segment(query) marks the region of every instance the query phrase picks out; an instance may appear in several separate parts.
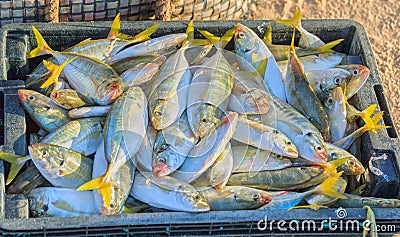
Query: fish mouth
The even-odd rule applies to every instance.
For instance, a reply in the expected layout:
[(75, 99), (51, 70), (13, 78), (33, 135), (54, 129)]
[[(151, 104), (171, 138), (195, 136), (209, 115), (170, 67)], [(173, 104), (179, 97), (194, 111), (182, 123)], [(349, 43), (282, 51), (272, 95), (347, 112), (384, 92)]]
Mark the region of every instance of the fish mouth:
[(32, 146), (34, 145), (30, 145), (29, 147), (28, 145), (28, 151), (31, 157), (33, 154), (33, 152), (34, 150)]
[(171, 172), (171, 166), (170, 168), (167, 164), (161, 163), (157, 163), (152, 165), (152, 174), (157, 177), (161, 177), (169, 175)]
[(273, 195), (269, 194), (270, 195), (263, 195), (261, 199), (261, 200), (263, 204), (267, 204), (271, 202), (273, 198)]
[(110, 100), (114, 100), (120, 96), (120, 95), (123, 91), (122, 87), (120, 87), (122, 86), (116, 83), (112, 83), (108, 89), (108, 90), (111, 94)]
[(205, 201), (199, 201), (196, 205), (196, 210), (198, 211), (205, 212), (210, 211), (210, 207), (208, 203)]
[(343, 101), (344, 99), (343, 92), (341, 88), (340, 87), (336, 87), (338, 88), (335, 88), (332, 92), (333, 97), (335, 101)]
[(19, 100), (23, 102), (26, 101), (26, 93), (24, 93), (28, 90), (18, 90), (18, 94)]
[(298, 152), (296, 148), (292, 147), (286, 147), (284, 151), (285, 155), (286, 156), (290, 158), (298, 158)]
[(327, 160), (327, 158), (328, 156), (326, 152), (320, 152), (316, 153), (315, 157), (320, 160), (324, 161), (325, 163)]
[(369, 77), (370, 73), (370, 71), (367, 67), (363, 66), (361, 66), (359, 70), (361, 80), (365, 80)]

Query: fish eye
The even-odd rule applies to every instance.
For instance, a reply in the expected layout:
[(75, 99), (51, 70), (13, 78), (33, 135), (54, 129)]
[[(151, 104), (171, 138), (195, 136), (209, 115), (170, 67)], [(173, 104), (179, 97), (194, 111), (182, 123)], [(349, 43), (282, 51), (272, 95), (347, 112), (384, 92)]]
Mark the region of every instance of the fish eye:
[(44, 204), (43, 207), (43, 211), (46, 212), (47, 212), (49, 208), (48, 209), (48, 205)]
[(239, 35), (240, 38), (245, 38), (245, 34), (242, 32), (240, 32)]
[(63, 158), (60, 162), (59, 166), (62, 166), (64, 164), (64, 160)]
[(353, 70), (353, 75), (357, 75), (358, 74), (358, 70)]
[(48, 154), (46, 150), (43, 150), (42, 153), (43, 156), (47, 156)]
[(164, 114), (160, 111), (157, 111), (155, 112), (157, 116), (162, 116)]
[(339, 84), (340, 80), (337, 76), (335, 79), (335, 84)]
[(114, 208), (116, 206), (112, 203), (110, 203), (110, 208)]
[(281, 155), (278, 155), (275, 157), (280, 158), (281, 158)]
[(200, 200), (201, 199), (200, 194), (199, 196), (198, 194), (194, 196), (195, 200)]
[(287, 141), (286, 144), (288, 145), (292, 145), (292, 142), (291, 141)]
[(201, 54), (202, 56), (206, 56), (208, 54), (208, 50), (203, 50)]
[(158, 158), (158, 163), (163, 164), (167, 163), (166, 162), (165, 158)]
[(330, 97), (328, 100), (329, 105), (330, 103), (331, 105), (333, 101)]
[(350, 162), (349, 160), (349, 164), (352, 166), (355, 166), (355, 162), (351, 160)]
[(322, 147), (320, 145), (316, 145), (318, 146), (315, 146), (315, 149), (319, 151), (322, 151)]
[(32, 101), (35, 99), (35, 96), (31, 95), (27, 97), (29, 98), (28, 99)]
[(273, 130), (273, 132), (274, 134), (278, 134), (280, 132), (276, 130)]
[(252, 200), (256, 200), (255, 201), (259, 199), (260, 195), (258, 194), (253, 194), (252, 198), (254, 199)]
[(209, 121), (205, 118), (204, 117), (201, 121), (204, 123), (207, 123)]

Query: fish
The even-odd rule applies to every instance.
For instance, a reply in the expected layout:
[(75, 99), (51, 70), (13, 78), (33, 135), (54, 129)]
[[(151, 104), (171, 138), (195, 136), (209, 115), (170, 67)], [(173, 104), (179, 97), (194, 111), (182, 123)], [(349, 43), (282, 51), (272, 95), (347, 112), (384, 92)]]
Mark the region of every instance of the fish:
[(72, 109), (69, 111), (68, 112), (68, 117), (72, 119), (88, 118), (95, 117), (106, 117), (110, 111), (112, 106), (110, 105), (104, 105), (102, 106), (88, 106)]
[[(342, 53), (334, 52), (330, 52), (332, 53), (326, 53), (315, 55), (311, 55), (300, 57), (299, 58), (300, 61), (303, 67), (304, 72), (307, 73), (311, 71), (318, 70), (322, 70), (332, 68), (339, 65), (343, 59), (346, 55)], [(287, 68), (288, 60), (283, 60), (277, 62), (278, 67), (283, 76), (287, 74)]]
[(287, 72), (285, 80), (285, 89), (287, 101), (288, 103), (304, 115), (321, 133), (325, 141), (331, 141), (331, 136), (329, 127), (328, 118), (323, 105), (319, 100), (311, 88), (300, 61), (295, 52), (293, 44), (294, 42), (294, 36), (293, 34), (292, 42), (289, 53), (289, 58), (287, 68)]
[(348, 197), (346, 198), (348, 199), (340, 199), (330, 205), (333, 207), (354, 208), (361, 208), (366, 205), (371, 206), (369, 207), (384, 208), (399, 208), (400, 206), (400, 200), (398, 199), (391, 199), (372, 197), (366, 197), (352, 194), (344, 193), (344, 196)]
[(223, 119), (221, 125), (216, 128), (212, 133), (200, 140), (196, 145), (190, 152), (185, 160), (179, 169), (172, 173), (170, 176), (178, 179), (188, 183), (192, 182), (202, 175), (216, 160), (226, 147), (227, 144), (232, 137), (237, 124), (238, 114), (234, 112), (229, 112), (227, 116)]
[(266, 151), (261, 150), (251, 146), (236, 146), (232, 148), (233, 158), (233, 173), (246, 173), (258, 171), (274, 170), (278, 170), (286, 168), (291, 166), (292, 162), (289, 158)]
[(148, 121), (147, 100), (142, 90), (138, 87), (132, 87), (120, 97), (114, 103), (106, 119), (104, 134), (105, 155), (108, 162), (108, 166), (105, 173), (102, 175), (85, 183), (78, 187), (78, 190), (87, 190), (100, 189), (100, 190), (105, 206), (109, 206), (111, 188), (116, 185), (112, 179), (122, 166), (136, 154), (140, 148), (145, 135)]
[(170, 174), (180, 167), (183, 163), (190, 152), (197, 143), (199, 139), (195, 137), (190, 127), (186, 113), (183, 113), (180, 118), (170, 126), (158, 132), (154, 145), (153, 150), (155, 155), (152, 166), (152, 171), (154, 176), (162, 177)]
[(233, 139), (241, 142), (258, 148), (263, 150), (267, 150), (272, 152), (276, 154), (292, 158), (298, 158), (298, 152), (296, 147), (290, 139), (285, 135), (276, 129), (266, 125), (256, 122), (247, 119), (239, 115), (237, 125), (235, 131), (233, 135)]
[(91, 179), (91, 172), (93, 168), (93, 160), (79, 153), (64, 147), (48, 144), (37, 143), (28, 147), (29, 154), (34, 164), (45, 178), (55, 187), (72, 188), (76, 188), (83, 184)]
[(369, 77), (370, 73), (370, 71), (366, 66), (354, 64), (349, 64), (351, 65), (339, 65), (335, 67), (338, 68), (345, 70), (351, 74), (351, 76), (347, 78), (346, 85), (346, 94), (345, 94), (347, 99), (351, 99), (359, 90), (365, 83)]
[(174, 34), (168, 34), (160, 37), (154, 38), (138, 44), (128, 47), (126, 47), (122, 50), (116, 53), (111, 53), (109, 59), (106, 63), (115, 63), (116, 61), (135, 56), (152, 55), (156, 54), (159, 55), (165, 55), (179, 48), (184, 40), (186, 39), (187, 35), (184, 33), (178, 33)]
[[(273, 44), (272, 37), (272, 26), (268, 25), (264, 36), (262, 40), (270, 50), (276, 61), (278, 61), (287, 60), (288, 58), (289, 45), (287, 45)], [(339, 39), (327, 43), (317, 48), (307, 48), (295, 47), (296, 52), (299, 57), (318, 54), (334, 52), (332, 48), (339, 44), (343, 41), (343, 39)], [(300, 38), (303, 38), (302, 34)]]
[(234, 85), (232, 89), (232, 92), (229, 98), (228, 110), (240, 113), (241, 114), (263, 114), (268, 112), (271, 105), (270, 97), (260, 75), (257, 73), (253, 73), (239, 70), (232, 68), (234, 75)]
[(273, 95), (286, 102), (285, 90), (283, 82), (284, 78), (278, 67), (277, 63), (271, 52), (262, 40), (258, 36), (254, 31), (244, 25), (238, 23), (235, 27), (235, 51), (238, 56), (238, 60), (239, 68), (246, 71), (253, 72), (257, 70), (263, 78), (266, 86)]
[(272, 105), (269, 112), (256, 117), (257, 116), (247, 116), (248, 119), (273, 127), (280, 131), (284, 134), (289, 137), (289, 138), (297, 148), (299, 156), (311, 161), (319, 163), (325, 163), (327, 159), (327, 155), (323, 138), (318, 130), (311, 122), (295, 109), (286, 103), (275, 97), (272, 97)]
[(312, 48), (310, 49), (316, 49), (320, 47), (325, 45), (325, 43), (317, 36), (309, 32), (302, 27), (301, 22), (301, 11), (299, 7), (297, 7), (296, 11), (291, 20), (275, 20), (275, 22), (293, 27), (299, 31), (301, 35), (299, 43), (299, 46), (306, 49)]
[(336, 192), (334, 186), (340, 177), (341, 173), (340, 173), (328, 178), (319, 185), (304, 192), (295, 192), (289, 191), (271, 192), (273, 197), (271, 202), (259, 208), (259, 210), (266, 210), (289, 209), (293, 208), (299, 204), (303, 200), (309, 196), (317, 194), (323, 194), (330, 197), (339, 198), (343, 198), (343, 194)]
[[(49, 134), (41, 140), (41, 143), (57, 145), (62, 146), (82, 154), (90, 155), (94, 153), (99, 144), (102, 139), (103, 133), (103, 122), (101, 118), (92, 118), (90, 119), (74, 120), (60, 127)], [(27, 161), (32, 158), (29, 156), (22, 156), (1, 152), (0, 153), (0, 158), (10, 163), (11, 165), (7, 179), (6, 184), (10, 184)]]
[(41, 187), (33, 190), (27, 195), (29, 204), (29, 209), (30, 213), (33, 217), (52, 216), (64, 217), (79, 216), (89, 216), (101, 214), (97, 210), (94, 202), (93, 195), (92, 191), (79, 192), (73, 189), (53, 187)]
[(80, 107), (87, 106), (95, 105), (94, 101), (93, 101), (89, 98), (87, 98), (84, 96), (71, 89), (64, 89), (62, 90), (55, 90), (51, 92), (50, 96), (51, 100), (59, 106), (67, 110), (69, 110)]
[(24, 90), (20, 89), (18, 92), (18, 98), (25, 110), (39, 127), (49, 132), (50, 132), (63, 125), (70, 121), (70, 119), (67, 114), (67, 110), (64, 109), (55, 104), (50, 98), (39, 93), (35, 91), (29, 90)]
[(346, 86), (346, 81), (352, 76), (349, 72), (343, 69), (339, 68), (328, 68), (330, 69), (313, 70), (306, 73), (307, 78), (309, 83), (313, 90), (320, 100), (321, 102), (327, 100), (328, 96), (335, 88), (339, 87), (344, 90)]
[(237, 186), (228, 186), (221, 190), (210, 188), (199, 191), (208, 202), (210, 206), (210, 211), (217, 211), (240, 210), (247, 210), (256, 209), (260, 207), (269, 203), (273, 198), (271, 194), (265, 191), (247, 187)]
[(159, 177), (152, 176), (151, 172), (145, 173), (137, 173), (131, 190), (131, 195), (136, 199), (155, 207), (175, 211), (198, 212), (206, 212), (210, 210), (210, 207), (206, 199), (192, 186), (180, 180), (169, 176)]
[(222, 37), (218, 37), (206, 31), (200, 31), (200, 33), (212, 42), (217, 49), (214, 55), (207, 59), (196, 71), (192, 78), (189, 88), (187, 102), (187, 114), (190, 126), (196, 137), (204, 137), (212, 131), (217, 126), (227, 107), (228, 100), (234, 84), (233, 74), (229, 63), (224, 56), (222, 50), (227, 44), (233, 36), (233, 29), (226, 32)]
[[(50, 54), (55, 57), (60, 64), (73, 58), (75, 59), (64, 66), (63, 72), (68, 81), (68, 84), (79, 93), (93, 100), (97, 104), (102, 105), (106, 105), (114, 102), (123, 91), (122, 86), (122, 79), (110, 66), (97, 59), (92, 58), (71, 52), (58, 52), (51, 49), (37, 29), (33, 25), (32, 27), (38, 46), (27, 54), (27, 58), (31, 58), (43, 55)], [(50, 77), (44, 84), (49, 85), (56, 82), (56, 77)]]
[(233, 166), (233, 156), (230, 142), (228, 143), (225, 148), (223, 152), (219, 155), (215, 162), (198, 178), (194, 182), (190, 183), (199, 191), (203, 190), (202, 188), (208, 189), (210, 187), (220, 190), (224, 189), (229, 178), (231, 174)]
[(327, 113), (332, 140), (330, 141), (334, 142), (338, 141), (345, 136), (346, 127), (347, 123), (346, 114), (346, 103), (344, 95), (342, 90), (339, 86), (332, 91), (327, 99), (323, 102), (326, 113)]
[(261, 171), (258, 172), (254, 175), (249, 175), (249, 173), (235, 173), (231, 175), (228, 181), (227, 185), (232, 186), (243, 186), (262, 189), (269, 190), (293, 190), (307, 188), (321, 183), (330, 176), (323, 167), (317, 166), (311, 166), (309, 167), (289, 167), (281, 170)]
[[(123, 211), (124, 204), (127, 199), (131, 189), (133, 182), (135, 171), (136, 169), (133, 163), (133, 160), (130, 160), (123, 164), (117, 172), (113, 173), (111, 178), (115, 184), (111, 188), (106, 191), (110, 192), (108, 194), (104, 199), (103, 194), (103, 190), (96, 189), (92, 191), (97, 212), (103, 215), (116, 215), (122, 211)], [(104, 143), (100, 146), (99, 146), (94, 159), (93, 167), (92, 178), (95, 179), (100, 176), (107, 171), (108, 163), (107, 159), (104, 152)], [(110, 199), (106, 200), (109, 195)]]
[(8, 188), (7, 191), (8, 194), (26, 194), (28, 193), (39, 186), (42, 186), (45, 182), (46, 184), (46, 179), (42, 176), (40, 172), (35, 166), (36, 165), (31, 165), (26, 168), (26, 170), (21, 173)]

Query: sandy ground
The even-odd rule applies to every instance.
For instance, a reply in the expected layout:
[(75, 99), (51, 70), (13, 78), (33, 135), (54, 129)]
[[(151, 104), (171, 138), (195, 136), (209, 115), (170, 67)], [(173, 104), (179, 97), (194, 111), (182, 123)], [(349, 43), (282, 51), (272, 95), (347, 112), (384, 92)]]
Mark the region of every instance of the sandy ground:
[(303, 19), (313, 19), (330, 18), (351, 19), (360, 23), (365, 27), (372, 45), (386, 94), (392, 115), (398, 131), (400, 127), (400, 43), (400, 4), (399, 0), (348, 0), (338, 1), (316, 0), (256, 0), (257, 11), (255, 19), (287, 19), (291, 18), (297, 6), (302, 10)]

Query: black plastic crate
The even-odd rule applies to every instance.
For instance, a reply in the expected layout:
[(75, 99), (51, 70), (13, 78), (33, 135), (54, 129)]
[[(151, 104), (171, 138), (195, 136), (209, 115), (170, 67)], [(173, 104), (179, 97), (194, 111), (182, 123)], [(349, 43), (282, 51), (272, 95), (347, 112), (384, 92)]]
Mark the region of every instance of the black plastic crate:
[[(277, 224), (278, 220), (288, 221), (282, 227), (287, 229), (289, 221), (302, 222), (312, 220), (320, 224), (322, 220), (335, 220), (345, 222), (350, 220), (362, 222), (367, 217), (364, 209), (348, 208), (346, 217), (341, 219), (336, 215), (337, 208), (323, 209), (316, 211), (305, 209), (270, 211), (224, 211), (204, 213), (187, 213), (175, 212), (130, 214), (118, 216), (71, 217), (67, 218), (52, 217), (21, 219), (6, 218), (7, 214), (5, 209), (16, 208), (5, 202), (4, 172), (8, 166), (0, 161), (0, 232), (4, 235), (33, 236), (108, 236), (112, 235), (125, 236), (188, 236), (193, 235), (214, 236), (218, 235), (229, 236), (262, 236), (267, 234), (299, 236), (322, 235), (349, 236), (360, 235), (363, 228), (350, 230), (338, 228), (332, 231), (326, 223), (320, 231), (304, 228), (294, 231), (281, 231)], [(370, 173), (367, 178), (370, 187), (366, 190), (368, 195), (377, 197), (400, 198), (400, 142), (390, 114), (370, 43), (363, 26), (351, 20), (304, 20), (303, 26), (326, 42), (342, 38), (343, 42), (335, 48), (337, 51), (360, 57), (361, 62), (371, 70), (371, 75), (352, 101), (361, 110), (373, 103), (378, 103), (380, 109), (385, 111), (383, 123), (391, 128), (379, 130), (377, 134), (367, 133), (361, 137), (361, 162), (368, 168), (368, 161), (371, 156), (386, 154), (389, 159), (377, 161), (373, 164), (385, 173), (385, 177), (376, 177)], [(23, 81), (27, 75), (44, 57), (26, 60), (25, 54), (37, 45), (29, 24), (9, 24), (2, 29), (0, 53), (1, 60), (0, 69), (0, 150), (22, 155), (26, 154), (27, 134), (35, 125), (25, 117), (24, 112), (18, 101), (17, 90), (23, 87)], [(110, 28), (110, 22), (84, 22), (86, 23), (35, 24), (46, 40), (53, 49), (61, 50), (88, 38), (105, 38)], [(205, 22), (195, 22), (196, 29), (206, 29), (220, 36), (238, 22), (245, 24), (260, 34), (257, 27), (273, 24), (273, 42), (289, 44), (293, 29), (267, 21), (207, 21)], [(386, 208), (374, 208), (378, 225), (387, 227), (378, 234), (390, 236), (400, 231), (400, 209)], [(185, 32), (187, 22), (161, 22), (161, 26), (153, 37), (176, 32)], [(122, 22), (121, 27), (123, 33), (136, 34), (155, 23), (154, 21), (144, 21), (140, 22)], [(257, 224), (266, 217), (273, 224), (265, 230), (259, 230)], [(226, 49), (233, 49), (233, 45), (229, 44)]]

